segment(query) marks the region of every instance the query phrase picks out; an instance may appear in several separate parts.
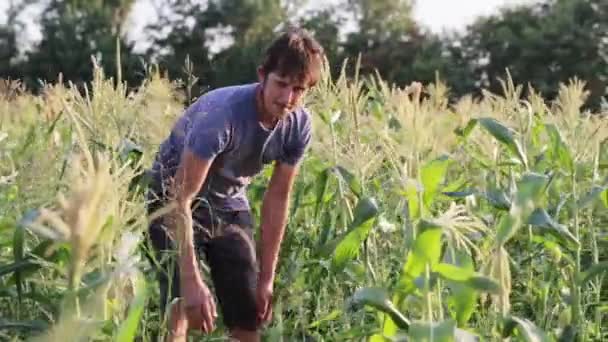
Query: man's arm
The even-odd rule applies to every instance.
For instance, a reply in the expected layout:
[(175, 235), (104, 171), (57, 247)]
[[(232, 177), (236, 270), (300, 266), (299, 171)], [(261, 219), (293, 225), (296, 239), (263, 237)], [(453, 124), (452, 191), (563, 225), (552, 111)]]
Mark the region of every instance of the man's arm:
[(287, 220), (290, 195), (298, 169), (298, 166), (293, 166), (283, 163), (276, 163), (268, 188), (265, 194), (262, 206), (261, 223), (260, 282), (273, 283), (280, 247), (282, 241)]
[(206, 332), (214, 331), (214, 321), (217, 316), (216, 306), (211, 294), (201, 277), (196, 256), (194, 250), (192, 216), (191, 206), (195, 196), (199, 191), (207, 176), (212, 160), (198, 157), (186, 147), (176, 174), (172, 190), (176, 207), (173, 212), (173, 230), (178, 249), (180, 289), (183, 300), (177, 310), (178, 321), (182, 317), (187, 319), (187, 328), (199, 328)]
[(280, 247), (283, 237), (287, 220), (290, 195), (297, 171), (297, 163), (294, 167), (285, 163), (277, 162), (262, 204), (261, 223), (260, 273), (258, 277), (257, 291), (258, 321), (260, 323), (268, 322), (272, 315), (272, 301), (273, 285)]
[(179, 256), (180, 274), (181, 278), (200, 277), (197, 264), (197, 260), (194, 250), (192, 217), (191, 206), (195, 196), (199, 191), (207, 176), (212, 160), (202, 159), (198, 157), (186, 147), (182, 156), (180, 164), (177, 169), (172, 191), (176, 205), (174, 216), (175, 227), (172, 227), (176, 235), (176, 240)]

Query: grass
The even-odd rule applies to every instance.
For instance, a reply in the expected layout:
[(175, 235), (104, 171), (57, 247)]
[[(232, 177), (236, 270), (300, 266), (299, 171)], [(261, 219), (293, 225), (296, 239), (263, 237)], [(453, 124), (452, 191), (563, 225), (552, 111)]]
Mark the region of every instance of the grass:
[[(438, 341), (498, 340), (507, 336), (526, 341), (586, 341), (607, 339), (608, 302), (605, 271), (608, 267), (608, 123), (605, 114), (581, 111), (586, 95), (583, 83), (575, 79), (563, 85), (556, 101), (549, 103), (533, 92), (523, 99), (523, 87), (512, 84), (507, 74), (502, 95), (486, 93), (480, 101), (469, 96), (450, 104), (447, 99), (450, 90), (442, 83), (393, 88), (378, 77), (325, 78), (307, 100), (313, 110), (315, 138), (296, 185), (275, 288), (275, 319), (263, 334), (267, 340)], [(152, 68), (142, 87), (131, 92), (96, 68), (94, 81), (83, 92), (59, 85), (47, 85), (40, 96), (32, 96), (13, 83), (4, 87), (0, 101), (0, 338), (10, 340), (88, 340), (151, 341), (162, 322), (157, 310), (158, 288), (140, 249), (146, 222), (140, 175), (183, 108), (180, 85), (168, 81)], [(249, 190), (256, 221), (270, 168), (266, 168)], [(221, 327), (211, 336), (197, 336), (202, 340), (224, 340), (226, 330)]]

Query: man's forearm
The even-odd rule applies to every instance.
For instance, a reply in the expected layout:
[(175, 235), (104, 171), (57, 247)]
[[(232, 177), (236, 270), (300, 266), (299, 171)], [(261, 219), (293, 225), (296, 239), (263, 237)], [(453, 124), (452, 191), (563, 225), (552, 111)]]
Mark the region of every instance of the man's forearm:
[(178, 257), (180, 269), (180, 278), (186, 278), (193, 277), (198, 275), (197, 268), (197, 259), (194, 250), (193, 234), (192, 213), (189, 205), (181, 203), (178, 206), (175, 212), (176, 238)]
[(261, 259), (260, 279), (266, 281), (273, 281), (276, 269), (280, 247), (284, 233), (287, 219), (288, 205), (287, 194), (279, 193), (275, 194), (271, 192), (265, 196), (262, 208), (261, 237), (262, 235)]
[(174, 237), (174, 241), (176, 242), (180, 269), (180, 277), (185, 277), (200, 276), (197, 260), (194, 250), (193, 234), (192, 213), (191, 206), (194, 199), (205, 180), (212, 161), (211, 159), (202, 159), (196, 156), (189, 148), (185, 148), (180, 164), (176, 172), (175, 178), (170, 190), (171, 196), (175, 202), (176, 208), (173, 212), (172, 218)]

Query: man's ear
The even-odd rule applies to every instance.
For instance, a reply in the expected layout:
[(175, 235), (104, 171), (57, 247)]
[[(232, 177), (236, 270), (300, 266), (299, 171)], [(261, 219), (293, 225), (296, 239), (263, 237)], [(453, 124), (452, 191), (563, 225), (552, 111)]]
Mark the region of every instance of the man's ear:
[(257, 69), (257, 73), (259, 82), (262, 84), (266, 76), (266, 74), (264, 70), (260, 65)]

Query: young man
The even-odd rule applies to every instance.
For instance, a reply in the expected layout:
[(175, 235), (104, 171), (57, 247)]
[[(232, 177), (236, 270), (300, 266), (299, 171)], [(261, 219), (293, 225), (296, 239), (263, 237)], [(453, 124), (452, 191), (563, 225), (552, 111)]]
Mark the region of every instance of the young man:
[[(173, 203), (175, 208), (167, 215), (152, 220), (149, 229), (150, 241), (155, 254), (153, 265), (160, 265), (158, 276), (161, 295), (161, 312), (167, 309), (170, 340), (185, 340), (188, 329), (200, 329), (205, 332), (213, 331), (217, 311), (215, 301), (198, 268), (197, 254), (203, 254), (208, 264), (224, 322), (233, 338), (240, 341), (259, 341), (258, 327), (271, 319), (273, 284), (279, 251), (287, 219), (288, 202), (299, 164), (311, 140), (311, 116), (300, 104), (307, 90), (315, 85), (320, 76), (323, 54), (321, 46), (304, 30), (292, 29), (281, 35), (271, 44), (258, 71), (259, 83), (220, 88), (207, 93), (189, 107), (173, 128), (169, 137), (162, 143), (151, 171), (154, 181), (149, 192), (149, 213)], [(257, 262), (253, 239), (253, 223), (245, 188), (267, 163), (274, 163), (273, 173), (264, 196), (261, 215), (261, 244)], [(177, 251), (177, 263), (168, 260), (166, 255)], [(181, 298), (173, 305), (167, 305), (175, 298)]]

